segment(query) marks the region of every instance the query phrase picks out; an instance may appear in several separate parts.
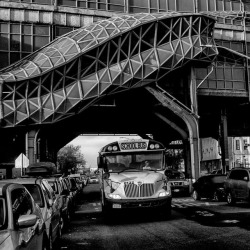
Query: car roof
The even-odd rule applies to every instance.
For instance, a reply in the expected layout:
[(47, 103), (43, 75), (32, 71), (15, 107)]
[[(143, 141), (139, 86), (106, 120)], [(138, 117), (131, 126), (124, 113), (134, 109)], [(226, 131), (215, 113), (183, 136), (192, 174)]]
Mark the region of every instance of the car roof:
[(222, 176), (226, 177), (226, 174), (206, 174), (208, 175), (204, 175), (200, 177), (199, 176), (199, 180), (201, 178), (205, 178), (209, 179), (210, 178)]
[(9, 179), (9, 182), (15, 183), (26, 184), (33, 184), (38, 183), (42, 181), (42, 178), (30, 177), (23, 177), (21, 178)]
[(4, 195), (3, 194), (2, 192), (4, 187), (7, 185), (10, 186), (11, 185), (15, 185), (16, 187), (20, 186), (18, 187), (22, 187), (24, 186), (20, 183), (14, 183), (10, 182), (7, 180), (2, 180), (4, 181), (0, 181), (0, 196)]
[(240, 167), (234, 167), (236, 168), (232, 168), (231, 171), (238, 170), (245, 170), (250, 171), (250, 168)]

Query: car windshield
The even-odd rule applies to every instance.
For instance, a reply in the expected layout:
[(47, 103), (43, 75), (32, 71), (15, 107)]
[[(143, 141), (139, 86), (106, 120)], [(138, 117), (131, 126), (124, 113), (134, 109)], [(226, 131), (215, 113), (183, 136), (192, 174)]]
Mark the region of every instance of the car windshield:
[(212, 182), (215, 183), (224, 183), (225, 179), (226, 179), (226, 175), (222, 175), (224, 176), (215, 176), (212, 178)]
[(5, 223), (6, 218), (5, 207), (5, 200), (2, 198), (0, 198), (0, 229), (2, 230), (6, 228), (7, 223)]
[(122, 172), (128, 170), (143, 171), (154, 170), (162, 170), (163, 162), (163, 153), (158, 151), (154, 153), (150, 152), (145, 153), (145, 152), (140, 153), (140, 152), (128, 154), (118, 154), (114, 155), (114, 154), (106, 156), (107, 166), (109, 172)]
[(44, 207), (44, 204), (43, 199), (41, 193), (41, 191), (38, 185), (34, 184), (24, 184), (24, 185), (28, 190), (32, 196), (35, 202), (36, 203), (40, 206), (38, 207)]
[(170, 179), (185, 179), (185, 177), (184, 173), (177, 171), (170, 171), (166, 170), (165, 173), (166, 176)]

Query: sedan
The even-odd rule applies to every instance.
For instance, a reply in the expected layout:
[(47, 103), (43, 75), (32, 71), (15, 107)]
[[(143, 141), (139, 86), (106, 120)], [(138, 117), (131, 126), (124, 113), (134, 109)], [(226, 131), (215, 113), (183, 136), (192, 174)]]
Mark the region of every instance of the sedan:
[(0, 250), (15, 250), (13, 249), (40, 250), (45, 249), (46, 245), (46, 236), (45, 225), (40, 208), (37, 206), (32, 197), (25, 187), (23, 185), (10, 183), (5, 181), (0, 181)]
[(211, 175), (207, 175), (200, 177), (194, 184), (193, 182), (193, 187), (192, 196), (194, 200), (199, 200), (202, 198), (208, 198), (212, 199), (216, 201), (220, 201), (224, 199), (225, 199), (224, 182), (226, 178), (226, 175), (218, 174), (209, 174)]

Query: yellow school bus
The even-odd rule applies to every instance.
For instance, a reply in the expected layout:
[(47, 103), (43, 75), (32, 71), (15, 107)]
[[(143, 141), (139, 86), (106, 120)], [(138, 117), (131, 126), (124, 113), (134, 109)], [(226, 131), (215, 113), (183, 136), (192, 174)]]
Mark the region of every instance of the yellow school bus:
[(100, 171), (100, 183), (102, 208), (104, 213), (114, 210), (147, 208), (160, 209), (164, 214), (169, 216), (171, 213), (171, 199), (172, 201), (171, 189), (166, 176), (164, 174), (164, 168), (165, 164), (164, 159), (164, 155), (165, 147), (161, 143), (151, 139), (146, 140), (142, 139), (134, 140), (123, 140), (114, 142), (107, 145), (101, 149), (97, 160)]

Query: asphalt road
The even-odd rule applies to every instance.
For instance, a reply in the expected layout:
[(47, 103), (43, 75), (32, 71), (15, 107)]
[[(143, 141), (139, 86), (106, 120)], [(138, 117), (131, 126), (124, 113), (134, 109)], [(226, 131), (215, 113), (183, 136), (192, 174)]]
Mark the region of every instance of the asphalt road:
[[(113, 214), (111, 218), (104, 218), (101, 212), (99, 189), (99, 184), (90, 184), (84, 188), (83, 196), (79, 200), (78, 208), (72, 221), (69, 226), (67, 231), (63, 234), (59, 244), (61, 250), (98, 249), (103, 249), (108, 250), (117, 249), (121, 250), (130, 249), (150, 250), (155, 249), (232, 249), (250, 249), (250, 221), (247, 214), (250, 209), (249, 205), (243, 206), (240, 204), (236, 212), (224, 203), (217, 203), (209, 201), (203, 201), (197, 202), (188, 197), (182, 198), (174, 198), (172, 215), (170, 219), (166, 220), (153, 211), (139, 212), (126, 212)], [(232, 214), (236, 215), (238, 210), (242, 211), (246, 213), (234, 220)]]

